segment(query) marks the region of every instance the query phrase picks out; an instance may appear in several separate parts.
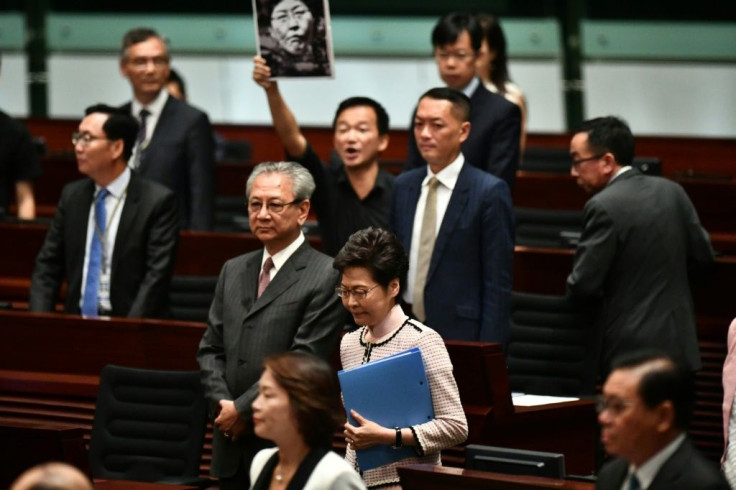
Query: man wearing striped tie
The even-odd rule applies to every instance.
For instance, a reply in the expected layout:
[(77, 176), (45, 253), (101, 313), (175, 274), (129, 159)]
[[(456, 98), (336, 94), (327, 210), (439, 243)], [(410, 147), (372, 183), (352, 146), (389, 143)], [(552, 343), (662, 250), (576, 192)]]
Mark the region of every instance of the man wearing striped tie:
[(62, 282), (66, 278), (67, 287), (64, 308), (64, 312), (94, 316), (162, 317), (169, 313), (169, 287), (174, 264), (178, 239), (179, 223), (176, 199), (173, 193), (165, 187), (142, 178), (127, 166), (138, 130), (138, 124), (134, 118), (119, 109), (97, 104), (87, 109), (85, 117), (72, 137), (79, 170), (87, 178), (65, 185), (56, 214), (37, 257), (32, 279), (29, 304), (31, 311), (54, 311)]
[(249, 471), (252, 458), (259, 450), (274, 444), (254, 435), (252, 404), (258, 394), (258, 384), (264, 360), (268, 355), (289, 350), (306, 351), (329, 361), (337, 346), (341, 329), (348, 321), (347, 314), (334, 290), (338, 282), (338, 272), (332, 268), (332, 258), (313, 249), (300, 230), (309, 213), (311, 196), (315, 188), (315, 182), (307, 169), (295, 162), (266, 162), (255, 166), (246, 183), (246, 198), (250, 229), (265, 247), (226, 261), (221, 271), (207, 322), (207, 329), (200, 343), (197, 358), (200, 365), (205, 392), (214, 418), (212, 475), (219, 478), (219, 489), (250, 489)]
[(603, 466), (599, 474), (596, 488), (606, 490), (726, 490), (730, 488), (723, 475), (717, 468), (715, 462), (709, 461), (699, 453), (687, 435), (692, 409), (696, 401), (692, 372), (660, 353), (639, 351), (620, 355), (613, 363), (613, 370), (603, 386), (603, 393), (598, 402), (599, 421), (601, 425), (601, 439), (607, 453), (616, 458)]

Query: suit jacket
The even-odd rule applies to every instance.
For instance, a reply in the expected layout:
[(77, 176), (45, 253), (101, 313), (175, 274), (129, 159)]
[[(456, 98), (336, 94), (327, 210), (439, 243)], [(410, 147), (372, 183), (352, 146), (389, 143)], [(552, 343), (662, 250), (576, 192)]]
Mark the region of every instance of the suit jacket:
[[(502, 179), (512, 188), (520, 160), (521, 113), (519, 107), (509, 101), (502, 96), (488, 91), (481, 82), (470, 98), (471, 104), (470, 122), (471, 126), (469, 137), (462, 143), (462, 153), (471, 164)], [(405, 170), (422, 167), (426, 162), (418, 151), (414, 134), (414, 124), (415, 110), (410, 123), (408, 154)]]
[(567, 280), (568, 291), (576, 298), (600, 298), (597, 324), (602, 340), (602, 369), (607, 372), (612, 360), (620, 353), (642, 348), (659, 349), (684, 363), (692, 370), (700, 369), (701, 363), (695, 325), (694, 308), (688, 281), (688, 265), (711, 264), (713, 257), (708, 235), (701, 226), (696, 211), (681, 186), (667, 179), (642, 175), (637, 169), (631, 169), (610, 182), (606, 187), (587, 201), (583, 213), (583, 232), (576, 251), (573, 270)]
[[(178, 217), (175, 195), (165, 187), (142, 178), (133, 171), (122, 210), (112, 256), (110, 293), (113, 316), (160, 317), (169, 314), (169, 288), (174, 265), (178, 240)], [(53, 311), (62, 281), (66, 277), (67, 286), (65, 312), (78, 314), (84, 266), (88, 219), (95, 189), (95, 183), (89, 178), (70, 183), (63, 188), (56, 214), (37, 257), (32, 279), (29, 304), (30, 311)]]
[[(726, 481), (723, 474), (718, 470), (715, 464), (704, 457), (696, 450), (689, 438), (686, 438), (680, 446), (662, 466), (651, 483), (649, 490), (729, 490), (730, 487)], [(617, 458), (603, 466), (599, 473), (596, 488), (602, 490), (620, 490), (628, 473), (629, 463), (621, 458)]]
[[(307, 351), (329, 360), (337, 345), (340, 331), (347, 321), (347, 314), (334, 291), (338, 281), (338, 272), (332, 268), (332, 258), (314, 250), (306, 241), (292, 255), (274, 277), (260, 298), (257, 297), (257, 285), (264, 250), (252, 252), (227, 261), (221, 271), (209, 315), (206, 331), (200, 343), (197, 355), (207, 398), (214, 413), (220, 400), (233, 400), (239, 413), (249, 427), (252, 421), (251, 404), (257, 395), (263, 360), (269, 355), (289, 350)], [(219, 430), (214, 430), (212, 474), (221, 478), (234, 475), (242, 458), (247, 469), (254, 454), (266, 445), (251, 433), (235, 442), (227, 441)]]
[[(215, 193), (215, 177), (214, 144), (212, 128), (207, 115), (184, 102), (169, 96), (164, 106), (148, 145), (141, 154), (140, 164), (137, 170), (140, 175), (169, 187), (177, 196), (182, 229), (203, 230), (211, 230), (213, 226)], [(131, 112), (132, 103), (121, 106), (124, 110)]]
[[(426, 319), (425, 323), (446, 339), (506, 342), (509, 330), (509, 307), (512, 273), (514, 225), (509, 189), (505, 182), (466, 163), (462, 167), (436, 238), (424, 292)], [(427, 174), (426, 166), (402, 174), (395, 179), (393, 200), (389, 223), (407, 251), (411, 248), (413, 223), (422, 183)]]

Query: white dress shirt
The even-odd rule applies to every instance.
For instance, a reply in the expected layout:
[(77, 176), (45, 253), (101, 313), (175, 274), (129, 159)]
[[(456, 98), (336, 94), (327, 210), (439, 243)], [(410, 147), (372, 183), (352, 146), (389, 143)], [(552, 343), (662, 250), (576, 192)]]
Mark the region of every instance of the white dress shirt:
[(264, 251), (261, 266), (261, 272), (263, 269), (263, 265), (268, 258), (271, 257), (274, 266), (270, 269), (269, 274), (270, 280), (272, 280), (280, 269), (299, 247), (304, 243), (305, 239), (304, 235), (300, 232), (298, 237), (293, 242), (283, 249), (272, 256), (268, 252), (264, 247)]
[(409, 257), (409, 270), (406, 290), (403, 296), (405, 301), (411, 304), (413, 300), (413, 291), (415, 282), (419, 248), (419, 244), (428, 190), (428, 181), (434, 176), (440, 183), (436, 191), (436, 211), (435, 238), (439, 231), (452, 194), (464, 162), (464, 158), (461, 152), (456, 159), (449, 165), (436, 174), (427, 165), (427, 175), (421, 184), (421, 193), (418, 200), (413, 224), (412, 235)]
[[(127, 193), (127, 189), (131, 176), (131, 169), (127, 167), (122, 174), (106, 187), (109, 192), (105, 199), (105, 206), (107, 225), (107, 230), (103, 230), (105, 239), (102, 243), (103, 249), (103, 261), (101, 265), (101, 284), (105, 275), (109, 281), (116, 237)], [(84, 263), (80, 299), (80, 309), (81, 309), (85, 291), (92, 238), (95, 232), (95, 219), (94, 212), (96, 199), (101, 187), (95, 184), (95, 191), (88, 218)], [(112, 310), (109, 298), (101, 295), (99, 302), (100, 307), (105, 310)]]
[[(156, 99), (146, 106), (142, 105), (137, 99), (133, 98), (131, 111), (133, 116), (141, 124), (140, 111), (145, 108), (150, 113), (146, 120), (146, 134), (144, 144), (144, 148), (150, 141), (161, 114), (169, 96), (168, 90), (162, 89)], [(140, 151), (139, 145), (137, 144), (133, 147), (133, 152), (129, 161), (131, 166), (137, 165), (139, 161), (138, 155)]]
[(629, 480), (632, 473), (636, 473), (637, 477), (639, 481), (641, 490), (647, 490), (656, 476), (659, 470), (664, 464), (676, 451), (685, 440), (685, 434), (682, 433), (656, 454), (639, 467), (637, 468), (632, 465), (629, 466), (629, 471), (622, 485), (622, 490), (629, 490)]

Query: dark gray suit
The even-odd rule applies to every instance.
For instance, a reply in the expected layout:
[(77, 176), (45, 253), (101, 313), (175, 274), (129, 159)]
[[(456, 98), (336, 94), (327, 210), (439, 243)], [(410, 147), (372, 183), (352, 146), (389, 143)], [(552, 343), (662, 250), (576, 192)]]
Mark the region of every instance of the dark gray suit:
[(707, 233), (701, 226), (695, 209), (681, 186), (667, 179), (642, 175), (638, 170), (633, 169), (620, 175), (586, 203), (583, 214), (583, 232), (575, 255), (574, 268), (567, 280), (568, 291), (576, 297), (601, 299), (597, 323), (602, 339), (602, 367), (604, 373), (608, 371), (612, 359), (621, 353), (643, 348), (658, 349), (683, 362), (692, 370), (700, 369), (701, 364), (695, 326), (694, 308), (688, 281), (688, 266), (709, 264), (714, 260)]
[(242, 459), (246, 471), (254, 454), (265, 444), (252, 434), (252, 415), (251, 404), (257, 395), (263, 360), (269, 355), (289, 350), (307, 351), (329, 360), (337, 345), (340, 331), (347, 321), (347, 314), (334, 291), (338, 281), (338, 272), (332, 268), (332, 258), (314, 250), (306, 241), (298, 248), (277, 273), (260, 298), (257, 298), (257, 285), (264, 250), (252, 252), (229, 260), (222, 268), (209, 314), (207, 329), (200, 343), (197, 359), (200, 365), (207, 398), (214, 411), (221, 399), (234, 400), (237, 410), (251, 432), (236, 442), (228, 441), (218, 429), (214, 431), (213, 446), (212, 475), (228, 478), (235, 473)]
[[(133, 172), (129, 183), (116, 237), (112, 258), (110, 295), (113, 316), (160, 317), (169, 314), (169, 287), (174, 265), (178, 240), (178, 217), (175, 197), (172, 192), (160, 185), (141, 178)], [(31, 284), (29, 307), (31, 311), (53, 311), (63, 279), (67, 281), (65, 312), (78, 314), (85, 256), (88, 219), (96, 184), (90, 179), (84, 179), (65, 185), (56, 214), (37, 257)]]
[[(649, 490), (729, 490), (730, 488), (722, 473), (718, 470), (715, 464), (702, 456), (694, 447), (691, 441), (686, 438), (681, 445), (660, 468), (650, 486)], [(628, 475), (629, 462), (618, 458), (604, 465), (599, 473), (596, 488), (602, 490), (620, 490), (625, 479)]]
[[(203, 230), (212, 230), (214, 217), (215, 182), (214, 144), (211, 125), (205, 113), (169, 95), (163, 108), (149, 143), (142, 153), (138, 171), (140, 175), (169, 187), (177, 196), (182, 229)], [(121, 107), (130, 113), (132, 104), (129, 103)]]

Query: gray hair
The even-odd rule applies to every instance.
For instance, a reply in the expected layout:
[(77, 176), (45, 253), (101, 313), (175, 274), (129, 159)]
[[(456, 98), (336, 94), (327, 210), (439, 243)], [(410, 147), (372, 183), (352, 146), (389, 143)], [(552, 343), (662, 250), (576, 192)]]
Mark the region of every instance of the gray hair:
[(295, 201), (302, 201), (310, 198), (315, 190), (316, 185), (312, 176), (308, 170), (298, 163), (285, 161), (279, 162), (264, 162), (255, 166), (248, 179), (246, 185), (246, 199), (250, 199), (250, 194), (253, 183), (260, 174), (277, 173), (282, 174), (290, 178), (292, 185), (292, 189)]

